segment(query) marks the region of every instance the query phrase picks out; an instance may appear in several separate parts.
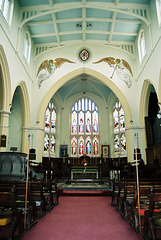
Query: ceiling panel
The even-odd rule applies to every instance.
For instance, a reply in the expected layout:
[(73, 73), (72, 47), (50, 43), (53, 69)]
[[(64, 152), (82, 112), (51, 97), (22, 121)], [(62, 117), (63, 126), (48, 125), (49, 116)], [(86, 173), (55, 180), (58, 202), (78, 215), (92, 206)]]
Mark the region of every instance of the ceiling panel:
[[(132, 49), (138, 35), (140, 27), (143, 22), (148, 26), (150, 23), (150, 19), (148, 19), (149, 4), (151, 0), (84, 0), (17, 0), (22, 8), (22, 20), (20, 26), (21, 29), (24, 25), (27, 25), (31, 34), (31, 38), (33, 38), (35, 45), (40, 44), (36, 48), (48, 49), (48, 46), (53, 48), (54, 47), (65, 45), (72, 45), (78, 41), (84, 43), (89, 40), (96, 44), (109, 45), (120, 47), (127, 46), (122, 49)], [(132, 55), (135, 52), (130, 50)], [(34, 51), (38, 53), (42, 51)]]

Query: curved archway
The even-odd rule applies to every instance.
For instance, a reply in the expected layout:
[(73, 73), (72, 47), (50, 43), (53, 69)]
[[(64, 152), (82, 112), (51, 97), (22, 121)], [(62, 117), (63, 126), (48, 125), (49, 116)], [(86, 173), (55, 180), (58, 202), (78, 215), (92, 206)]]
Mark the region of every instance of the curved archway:
[(140, 126), (143, 127), (145, 126), (145, 122), (144, 117), (148, 115), (148, 108), (149, 98), (152, 85), (155, 88), (156, 94), (157, 92), (156, 88), (154, 84), (151, 80), (146, 79), (143, 84), (141, 93), (140, 106), (139, 116), (140, 120)]
[(157, 92), (156, 87), (152, 81), (148, 79), (146, 79), (143, 84), (141, 93), (140, 106), (139, 114), (140, 122), (140, 127), (142, 132), (142, 136), (143, 152), (143, 159), (146, 159), (146, 153), (145, 151), (147, 147), (146, 131), (145, 126), (145, 117), (148, 116), (149, 99), (152, 86), (153, 86), (157, 94)]
[(0, 47), (0, 79), (1, 95), (2, 93), (1, 97), (0, 102), (1, 100), (1, 105), (0, 103), (1, 108), (0, 110), (9, 111), (10, 106), (11, 92), (11, 85), (10, 74), (7, 59), (3, 48), (1, 44)]
[(16, 89), (18, 89), (21, 105), (21, 109), (22, 125), (22, 129), (21, 146), (21, 151), (25, 153), (27, 153), (28, 150), (27, 147), (28, 132), (30, 125), (30, 108), (29, 97), (27, 87), (25, 82), (24, 81), (19, 81), (15, 87), (12, 98), (13, 101), (13, 97)]
[(60, 79), (52, 86), (45, 96), (41, 104), (38, 115), (38, 119), (37, 119), (40, 125), (40, 127), (43, 127), (43, 123), (45, 110), (48, 103), (51, 98), (58, 89), (67, 82), (71, 79), (77, 76), (82, 74), (86, 74), (96, 78), (98, 79), (111, 89), (121, 102), (125, 112), (125, 115), (127, 123), (127, 127), (131, 126), (130, 125), (131, 117), (131, 113), (130, 108), (127, 101), (125, 97), (117, 86), (108, 78), (104, 75), (96, 71), (86, 68), (82, 68), (71, 72)]
[[(10, 74), (7, 60), (6, 55), (2, 46), (1, 44), (0, 46), (0, 90), (1, 88), (0, 95), (0, 124), (1, 126), (0, 131), (0, 135), (6, 135), (7, 137), (8, 131), (8, 125), (10, 110), (11, 104), (10, 106), (11, 92), (11, 85)], [(0, 147), (1, 152), (2, 151), (6, 149), (6, 147)]]
[[(39, 123), (39, 129), (43, 129), (44, 119), (45, 110), (48, 104), (48, 103), (52, 97), (57, 91), (57, 90), (67, 82), (73, 78), (78, 76), (82, 74), (86, 74), (91, 76), (92, 77), (96, 78), (105, 84), (109, 88), (110, 88), (120, 101), (123, 107), (125, 112), (126, 126), (128, 128), (132, 127), (130, 122), (132, 118), (131, 117), (131, 111), (128, 103), (125, 97), (118, 87), (108, 78), (104, 75), (96, 71), (86, 68), (82, 68), (71, 72), (60, 79), (51, 87), (45, 96), (41, 103), (40, 109), (39, 109), (37, 122)], [(43, 131), (40, 131), (39, 134), (39, 149), (41, 149), (43, 145)], [(38, 158), (41, 159), (41, 156), (42, 154), (40, 150)], [(130, 136), (128, 133), (129, 137), (129, 142), (130, 140)], [(129, 156), (131, 154), (130, 150), (129, 152)]]

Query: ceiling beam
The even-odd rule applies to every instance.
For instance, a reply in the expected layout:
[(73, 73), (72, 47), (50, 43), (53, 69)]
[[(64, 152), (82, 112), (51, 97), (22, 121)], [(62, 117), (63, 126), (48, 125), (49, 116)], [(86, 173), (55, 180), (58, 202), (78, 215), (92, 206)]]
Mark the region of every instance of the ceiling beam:
[(52, 7), (48, 5), (46, 9), (41, 5), (34, 7), (30, 8), (26, 7), (27, 8), (21, 8), (21, 16), (25, 16), (21, 23), (21, 27), (26, 23), (41, 16), (43, 16), (54, 13), (59, 12), (80, 8), (89, 8), (107, 11), (119, 13), (127, 15), (132, 16), (143, 21), (148, 25), (150, 24), (150, 20), (148, 20), (146, 14), (144, 14), (144, 12), (148, 12), (149, 8), (148, 5), (130, 4), (118, 3), (117, 7), (115, 4), (111, 3), (106, 3), (94, 2), (96, 3), (90, 2), (85, 2), (84, 4), (84, 0), (82, 0), (82, 4), (78, 3), (70, 3), (56, 4)]
[[(43, 21), (33, 21), (33, 22), (31, 21), (27, 23), (27, 26), (32, 26), (46, 24), (53, 24), (53, 20), (47, 20)], [(76, 22), (82, 22), (82, 18), (71, 18), (67, 19), (63, 19), (59, 20), (57, 18), (56, 22), (57, 24), (59, 23)], [(128, 23), (141, 24), (142, 22), (141, 20), (125, 19), (115, 19), (115, 22), (124, 23)], [(93, 22), (91, 21), (96, 22), (112, 22), (112, 19), (106, 18), (86, 18), (86, 22)]]

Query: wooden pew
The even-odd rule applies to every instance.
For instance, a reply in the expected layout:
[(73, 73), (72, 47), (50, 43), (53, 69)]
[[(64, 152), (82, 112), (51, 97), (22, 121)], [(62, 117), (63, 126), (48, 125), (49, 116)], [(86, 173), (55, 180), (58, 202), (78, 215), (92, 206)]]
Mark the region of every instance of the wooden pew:
[(0, 188), (0, 239), (7, 239), (12, 240), (19, 239), (23, 236), (24, 232), (24, 213), (23, 211), (16, 208), (15, 186), (11, 187), (6, 187), (4, 192), (4, 188)]
[[(16, 208), (20, 209), (24, 212), (25, 212), (25, 208), (26, 192), (26, 182), (24, 181), (0, 181), (1, 188), (0, 186), (0, 188), (5, 190), (7, 188), (11, 188), (9, 187), (14, 186), (15, 188), (15, 196)], [(26, 223), (25, 230), (29, 230), (31, 227), (37, 223), (36, 203), (32, 198), (30, 192), (30, 185), (28, 185), (27, 196), (27, 200), (26, 217)]]
[[(135, 193), (136, 184), (136, 180), (132, 179), (126, 179), (116, 182), (117, 190), (115, 193), (115, 201), (113, 196), (112, 198), (112, 201), (116, 203), (114, 204), (119, 211), (122, 216), (128, 221), (129, 219), (131, 207), (131, 205), (133, 201)], [(157, 184), (160, 184), (160, 180), (156, 179), (141, 179), (140, 183), (139, 183), (140, 185), (153, 186)]]
[(51, 181), (50, 185), (51, 183), (51, 192), (53, 196), (53, 200), (54, 206), (55, 206), (59, 204), (59, 191), (58, 190), (56, 181), (52, 180)]
[(47, 206), (48, 204), (43, 191), (43, 181), (39, 181), (35, 180), (37, 181), (30, 181), (30, 192), (32, 199), (36, 202), (36, 206), (37, 212), (39, 218), (43, 217), (46, 214), (47, 210)]
[[(139, 188), (139, 195), (138, 194), (138, 190), (136, 189), (133, 201), (131, 205), (130, 214), (130, 222), (129, 220), (130, 225), (134, 228), (136, 232), (140, 232), (141, 231), (140, 227), (143, 228), (144, 216), (146, 209), (147, 211), (149, 207), (150, 199), (151, 189), (152, 185), (140, 185)], [(140, 215), (140, 221), (139, 218), (139, 213)], [(138, 204), (138, 199), (139, 199), (139, 203)], [(139, 196), (139, 198), (137, 197)], [(139, 212), (140, 210), (140, 214)], [(141, 227), (140, 225), (141, 223)]]
[(152, 188), (151, 187), (150, 201), (149, 205), (149, 209), (145, 211), (144, 225), (143, 234), (144, 239), (149, 239), (149, 238), (148, 234), (150, 229), (151, 238), (152, 240), (156, 240), (158, 239), (157, 234), (158, 229), (160, 229), (161, 231), (161, 185), (159, 186)]

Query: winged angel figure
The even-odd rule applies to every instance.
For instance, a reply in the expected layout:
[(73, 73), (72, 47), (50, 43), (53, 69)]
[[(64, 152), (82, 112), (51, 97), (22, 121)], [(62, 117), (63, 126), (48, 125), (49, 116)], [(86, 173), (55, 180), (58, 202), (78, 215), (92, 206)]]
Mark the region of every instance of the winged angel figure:
[(101, 62), (105, 62), (109, 64), (109, 66), (114, 68), (114, 70), (110, 78), (112, 79), (115, 72), (115, 70), (117, 74), (120, 79), (125, 82), (128, 87), (130, 88), (132, 85), (132, 81), (130, 75), (125, 72), (124, 70), (127, 69), (130, 73), (133, 76), (131, 68), (127, 61), (126, 61), (122, 59), (116, 59), (112, 57), (107, 57), (105, 58), (104, 58), (96, 62), (94, 62), (94, 64), (101, 63)]
[(52, 76), (57, 68), (59, 68), (62, 64), (67, 62), (68, 63), (75, 63), (65, 58), (56, 58), (55, 60), (51, 59), (49, 60), (45, 60), (44, 63), (43, 61), (39, 67), (37, 74), (38, 80), (38, 85), (40, 89), (42, 82), (46, 80)]

